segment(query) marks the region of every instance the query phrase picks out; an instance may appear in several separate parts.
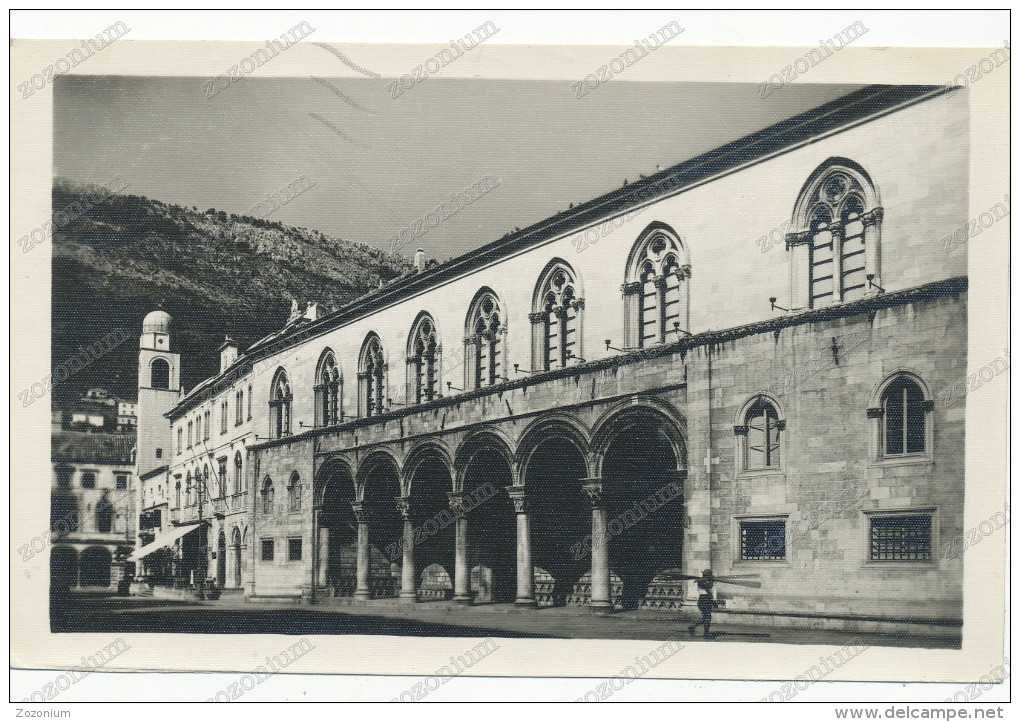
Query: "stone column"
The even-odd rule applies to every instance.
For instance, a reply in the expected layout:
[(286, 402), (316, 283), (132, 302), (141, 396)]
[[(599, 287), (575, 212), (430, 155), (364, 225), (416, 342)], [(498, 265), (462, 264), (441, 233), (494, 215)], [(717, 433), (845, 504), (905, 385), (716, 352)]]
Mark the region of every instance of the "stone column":
[(470, 569), (468, 559), (468, 520), (463, 503), (463, 492), (448, 492), (448, 496), (451, 509), (456, 517), (455, 526), (455, 541), (454, 590), (453, 601), (462, 604), (471, 604), (472, 600), (470, 585)]
[(862, 220), (864, 224), (865, 246), (865, 273), (873, 276), (874, 286), (869, 283), (866, 289), (866, 297), (879, 294), (878, 287), (882, 287), (881, 274), (880, 254), (881, 236), (881, 222), (885, 212), (882, 207), (877, 207), (862, 216)]
[(316, 509), (316, 528), (318, 537), (317, 556), (317, 585), (321, 588), (328, 586), (329, 581), (329, 546), (330, 528), (322, 526), (321, 519), (321, 509)]
[(400, 599), (409, 602), (417, 602), (414, 548), (414, 529), (411, 514), (411, 501), (409, 497), (396, 497), (397, 507), (403, 519), (403, 533), (401, 542), (402, 554), (401, 583)]
[(369, 524), (370, 513), (364, 501), (355, 501), (351, 503), (357, 522), (356, 587), (353, 596), (358, 599), (371, 599), (371, 593), (369, 581), (370, 565)]
[(790, 234), (786, 235), (786, 247), (790, 254), (790, 307), (791, 311), (810, 308), (811, 304), (810, 263), (810, 248), (813, 241), (813, 235), (810, 230)]
[(834, 222), (828, 227), (831, 232), (832, 245), (833, 295), (830, 303), (834, 304), (843, 302), (843, 264), (842, 259), (843, 247), (843, 243), (845, 236), (845, 228), (843, 224)]
[(608, 614), (614, 612), (611, 597), (607, 513), (601, 478), (581, 479), (582, 488), (592, 502), (591, 586), (590, 609), (593, 613)]
[(530, 515), (524, 486), (510, 486), (507, 490), (514, 505), (517, 523), (517, 589), (515, 605), (519, 607), (533, 608), (537, 606), (534, 590), (534, 570), (532, 562), (530, 524)]

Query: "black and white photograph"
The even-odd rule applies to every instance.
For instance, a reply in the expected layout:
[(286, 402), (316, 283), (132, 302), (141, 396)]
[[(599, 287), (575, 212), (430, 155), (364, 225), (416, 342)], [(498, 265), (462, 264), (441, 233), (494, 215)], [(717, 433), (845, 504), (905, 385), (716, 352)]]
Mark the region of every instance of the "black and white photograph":
[[(21, 346), (12, 315), (12, 600), (34, 619), (12, 629), (12, 667), (52, 670), (12, 702), (81, 701), (86, 680), (145, 670), (235, 673), (176, 692), (155, 687), (133, 702), (301, 700), (272, 686), (293, 673), (407, 675), (365, 694), (317, 692), (305, 701), (617, 700), (815, 701), (838, 680), (918, 682), (911, 705), (1008, 700), (1006, 420), (1008, 372), (1008, 11), (983, 13), (1006, 33), (993, 47), (889, 48), (888, 36), (917, 15), (854, 11), (812, 15), (812, 38), (753, 48), (704, 38), (705, 23), (740, 23), (739, 13), (591, 12), (635, 29), (629, 42), (570, 40), (528, 45), (517, 32), (572, 13), (458, 11), (387, 16), (432, 28), (423, 44), (346, 43), (329, 11), (257, 13), (258, 41), (157, 43), (134, 32), (176, 12), (82, 13), (80, 41), (12, 41), (12, 295), (49, 312)], [(645, 679), (759, 681), (735, 692), (642, 692)], [(516, 677), (519, 687), (467, 692), (478, 677)], [(527, 676), (581, 678), (528, 696)], [(131, 701), (116, 684), (85, 698)], [(836, 690), (828, 699), (863, 703), (875, 698)], [(761, 14), (771, 23), (798, 22), (792, 11)], [(954, 13), (933, 14), (951, 30)]]

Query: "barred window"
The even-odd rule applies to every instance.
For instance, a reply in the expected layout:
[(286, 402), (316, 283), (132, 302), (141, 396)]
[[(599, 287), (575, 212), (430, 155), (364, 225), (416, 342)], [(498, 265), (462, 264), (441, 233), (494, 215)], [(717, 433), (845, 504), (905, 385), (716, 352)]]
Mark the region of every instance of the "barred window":
[(922, 513), (918, 514), (870, 514), (870, 561), (909, 561), (928, 562), (932, 560), (932, 513)]
[(261, 542), (261, 561), (274, 561), (274, 540), (270, 539), (263, 539)]
[(780, 560), (786, 559), (786, 520), (741, 520), (740, 525), (740, 559), (757, 561)]

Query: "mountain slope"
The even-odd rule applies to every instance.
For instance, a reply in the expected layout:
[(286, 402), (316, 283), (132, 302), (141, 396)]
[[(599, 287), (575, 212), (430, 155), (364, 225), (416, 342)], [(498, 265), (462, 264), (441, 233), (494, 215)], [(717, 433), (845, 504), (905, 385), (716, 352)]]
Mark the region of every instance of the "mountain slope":
[(117, 395), (132, 398), (136, 395), (137, 340), (144, 315), (160, 305), (178, 321), (173, 344), (184, 357), (182, 383), (187, 389), (218, 370), (217, 348), (227, 333), (245, 346), (284, 325), (292, 299), (317, 302), (329, 312), (372, 289), (375, 285), (411, 271), (408, 259), (367, 246), (257, 218), (235, 216), (211, 209), (203, 212), (138, 196), (115, 195), (93, 206), (84, 195), (99, 190), (57, 179), (53, 189), (53, 212), (73, 207), (89, 209), (53, 231), (52, 364), (57, 366), (116, 329), (123, 329), (129, 340), (54, 388), (55, 404), (66, 403), (90, 386), (104, 386)]

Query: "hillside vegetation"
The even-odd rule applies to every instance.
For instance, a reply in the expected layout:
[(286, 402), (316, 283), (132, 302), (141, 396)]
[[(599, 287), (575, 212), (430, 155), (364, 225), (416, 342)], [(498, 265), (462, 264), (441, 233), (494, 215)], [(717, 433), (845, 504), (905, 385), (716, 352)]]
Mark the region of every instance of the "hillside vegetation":
[(328, 312), (371, 290), (380, 280), (387, 281), (410, 271), (412, 265), (405, 257), (360, 244), (258, 218), (183, 207), (133, 195), (114, 195), (94, 205), (84, 195), (97, 190), (58, 179), (53, 186), (53, 213), (70, 207), (88, 209), (53, 231), (52, 365), (58, 364), (120, 327), (130, 338), (101, 359), (53, 388), (57, 403), (63, 403), (92, 386), (105, 386), (120, 397), (136, 396), (137, 340), (144, 314), (160, 306), (178, 321), (173, 343), (184, 356), (182, 384), (188, 388), (219, 370), (217, 350), (226, 333), (240, 342), (243, 348), (285, 324), (292, 299), (317, 302)]

